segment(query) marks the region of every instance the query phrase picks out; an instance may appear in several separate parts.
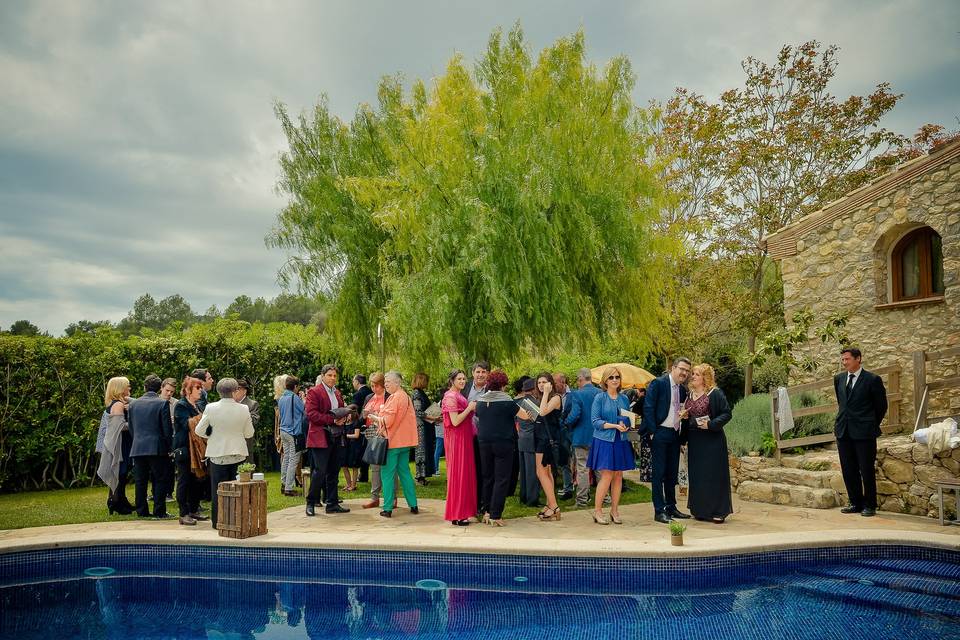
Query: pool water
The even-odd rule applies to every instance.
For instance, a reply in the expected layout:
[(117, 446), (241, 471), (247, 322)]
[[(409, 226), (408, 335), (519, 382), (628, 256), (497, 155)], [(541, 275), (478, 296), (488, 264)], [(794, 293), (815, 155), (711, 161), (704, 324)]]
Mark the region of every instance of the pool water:
[[(508, 639), (627, 638), (725, 639), (835, 638), (960, 638), (960, 555), (905, 547), (794, 551), (704, 559), (616, 559), (505, 557), (475, 555), (183, 547), (140, 545), (60, 551), (34, 552), (0, 558), (0, 638), (39, 638), (459, 638)], [(194, 575), (181, 577), (187, 564), (195, 565)]]

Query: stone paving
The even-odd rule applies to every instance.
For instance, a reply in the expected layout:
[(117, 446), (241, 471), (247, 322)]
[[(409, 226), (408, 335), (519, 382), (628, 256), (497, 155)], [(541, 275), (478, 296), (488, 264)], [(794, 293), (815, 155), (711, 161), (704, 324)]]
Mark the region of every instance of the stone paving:
[(0, 553), (42, 547), (116, 543), (177, 543), (188, 544), (420, 550), (520, 554), (611, 556), (710, 555), (780, 548), (830, 546), (865, 543), (906, 543), (960, 550), (960, 526), (940, 526), (936, 519), (883, 512), (872, 518), (841, 514), (838, 509), (824, 510), (741, 501), (734, 497), (735, 513), (722, 525), (690, 520), (683, 547), (670, 546), (668, 527), (653, 521), (651, 504), (628, 505), (620, 508), (624, 525), (595, 525), (588, 510), (564, 513), (560, 522), (540, 522), (533, 518), (511, 519), (503, 529), (477, 524), (457, 528), (443, 521), (443, 501), (421, 500), (421, 513), (415, 516), (400, 506), (389, 521), (379, 516), (377, 510), (362, 510), (360, 499), (346, 500), (349, 514), (305, 516), (302, 508), (292, 508), (268, 514), (269, 534), (243, 540), (222, 539), (210, 526), (181, 527), (175, 519), (165, 521), (148, 520), (46, 527), (0, 531)]

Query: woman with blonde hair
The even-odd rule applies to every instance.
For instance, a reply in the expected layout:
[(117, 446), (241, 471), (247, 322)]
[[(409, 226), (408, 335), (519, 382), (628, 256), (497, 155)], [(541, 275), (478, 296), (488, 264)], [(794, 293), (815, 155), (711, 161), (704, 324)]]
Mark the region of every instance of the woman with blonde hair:
[[(593, 519), (597, 524), (606, 525), (611, 521), (615, 524), (622, 524), (618, 511), (622, 488), (623, 471), (635, 469), (633, 452), (629, 442), (624, 435), (629, 426), (629, 420), (621, 415), (621, 411), (629, 408), (630, 404), (625, 394), (621, 393), (622, 373), (615, 367), (607, 367), (602, 374), (600, 386), (603, 391), (595, 395), (591, 411), (592, 424), (594, 428), (593, 439), (587, 461), (586, 466), (599, 474), (595, 497), (595, 508)], [(609, 489), (611, 498), (609, 521), (602, 510), (603, 500)]]
[(731, 411), (726, 397), (716, 385), (714, 369), (708, 364), (700, 364), (693, 367), (689, 388), (689, 395), (684, 406), (687, 412), (689, 491), (688, 506), (692, 515), (699, 520), (711, 520), (717, 524), (723, 523), (726, 517), (732, 513), (732, 505), (727, 445), (723, 428), (731, 418)]
[(111, 377), (106, 386), (104, 400), (105, 409), (98, 434), (97, 451), (101, 453), (101, 459), (96, 472), (109, 488), (107, 503), (108, 511), (111, 515), (115, 512), (122, 515), (130, 514), (133, 510), (125, 494), (125, 488), (131, 466), (130, 454), (132, 439), (127, 422), (127, 409), (130, 397), (130, 384), (127, 377)]

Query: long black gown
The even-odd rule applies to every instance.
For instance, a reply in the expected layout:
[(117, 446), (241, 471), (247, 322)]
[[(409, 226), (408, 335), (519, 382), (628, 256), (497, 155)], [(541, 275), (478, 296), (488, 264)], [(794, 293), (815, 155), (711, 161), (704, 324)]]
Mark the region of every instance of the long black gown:
[[(732, 503), (727, 445), (723, 427), (731, 418), (729, 406), (721, 390), (715, 388), (695, 400), (688, 399), (685, 405), (688, 411), (688, 454), (689, 488), (688, 507), (692, 515), (699, 519), (725, 518), (733, 512)], [(709, 416), (708, 430), (696, 427), (696, 417)]]

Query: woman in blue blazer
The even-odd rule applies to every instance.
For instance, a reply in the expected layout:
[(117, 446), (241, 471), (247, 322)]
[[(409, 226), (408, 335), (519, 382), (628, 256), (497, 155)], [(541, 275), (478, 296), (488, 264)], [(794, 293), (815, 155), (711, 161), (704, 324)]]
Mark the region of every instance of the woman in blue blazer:
[[(603, 373), (600, 384), (605, 393), (597, 393), (593, 402), (591, 414), (593, 427), (593, 439), (586, 466), (600, 475), (595, 496), (594, 521), (598, 524), (607, 525), (611, 521), (615, 524), (622, 524), (618, 510), (622, 486), (623, 471), (636, 468), (631, 446), (623, 435), (628, 429), (629, 419), (621, 415), (621, 409), (628, 409), (629, 402), (626, 396), (620, 392), (621, 380), (621, 372), (615, 367), (607, 367)], [(609, 489), (611, 497), (610, 520), (605, 516), (602, 509), (603, 500)]]

